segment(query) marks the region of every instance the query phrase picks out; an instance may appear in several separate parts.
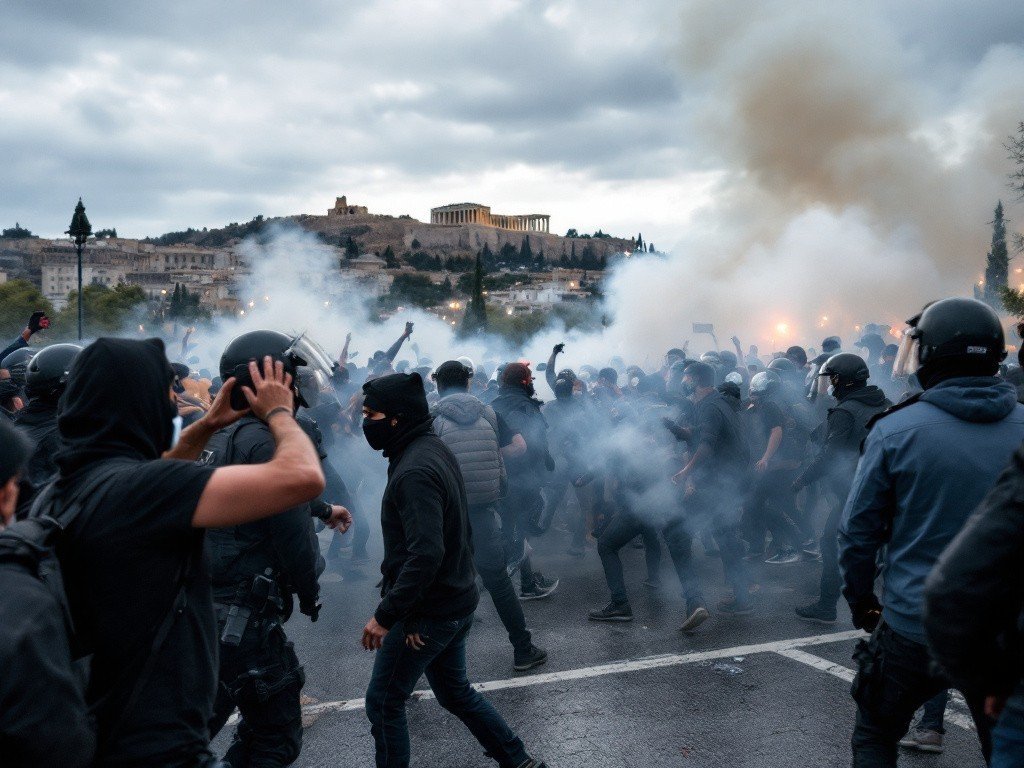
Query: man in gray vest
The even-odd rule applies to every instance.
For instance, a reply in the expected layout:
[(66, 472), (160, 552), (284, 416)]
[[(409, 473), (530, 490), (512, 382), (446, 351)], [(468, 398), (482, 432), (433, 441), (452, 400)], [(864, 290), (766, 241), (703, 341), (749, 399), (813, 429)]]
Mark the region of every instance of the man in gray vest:
[(828, 411), (823, 449), (793, 483), (795, 492), (820, 479), (825, 480), (827, 488), (836, 498), (825, 523), (820, 542), (822, 565), (819, 600), (814, 603), (796, 609), (797, 615), (806, 620), (830, 625), (836, 621), (836, 607), (840, 598), (841, 580), (838, 562), (838, 525), (855, 473), (862, 443), (868, 432), (868, 421), (892, 405), (879, 388), (868, 383), (870, 372), (864, 359), (853, 353), (841, 353), (831, 357), (822, 365), (819, 376), (828, 376), (830, 384), (829, 391), (839, 403)]
[(443, 363), (433, 375), (441, 399), (433, 408), (434, 430), (455, 456), (463, 475), (466, 489), (475, 565), (514, 647), (514, 670), (522, 672), (545, 663), (548, 654), (533, 644), (530, 632), (526, 628), (525, 617), (506, 568), (502, 537), (497, 522), (496, 504), (504, 493), (505, 475), (503, 457), (525, 452), (525, 443), (520, 435), (513, 433), (495, 412), (468, 391), (473, 372), (463, 363), (455, 360)]

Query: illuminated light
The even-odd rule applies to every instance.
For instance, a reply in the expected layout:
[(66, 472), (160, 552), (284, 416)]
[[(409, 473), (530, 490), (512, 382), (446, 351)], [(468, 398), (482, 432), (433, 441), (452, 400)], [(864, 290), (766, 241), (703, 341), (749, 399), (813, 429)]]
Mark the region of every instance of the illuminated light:
[(255, 301), (251, 300), (250, 301), (248, 304), (249, 308), (254, 308), (255, 304)]
[(829, 319), (828, 316), (823, 316), (822, 319), (823, 322), (828, 322)]
[(330, 302), (329, 301), (325, 301), (324, 303), (324, 307), (328, 307), (330, 306)]
[(145, 332), (144, 326), (140, 324), (138, 327), (139, 332), (141, 333)]
[(776, 331), (781, 334), (786, 334), (788, 331), (788, 323), (779, 323), (776, 327)]
[(854, 328), (855, 331), (859, 331), (861, 330), (861, 326), (859, 325), (855, 325)]
[(166, 289), (161, 289), (160, 293), (162, 294), (160, 295), (166, 295), (167, 292)]
[(513, 311), (510, 307), (508, 310), (507, 308), (506, 314), (510, 316), (513, 314)]
[(451, 325), (454, 326), (456, 325), (456, 321), (451, 321)]
[(240, 310), (239, 313), (240, 316), (244, 316), (245, 314), (245, 310)]
[(264, 296), (263, 299), (266, 303), (267, 302), (270, 300), (270, 297), (268, 296)]

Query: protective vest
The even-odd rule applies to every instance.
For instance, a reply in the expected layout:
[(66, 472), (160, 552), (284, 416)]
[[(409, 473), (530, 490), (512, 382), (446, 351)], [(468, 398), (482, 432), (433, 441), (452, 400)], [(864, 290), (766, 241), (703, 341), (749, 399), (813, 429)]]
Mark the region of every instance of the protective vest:
[(502, 497), (505, 477), (505, 472), (497, 436), (497, 418), (493, 409), (468, 393), (458, 393), (444, 397), (434, 408), (434, 430), (455, 456), (463, 475), (468, 503), (471, 507), (495, 503)]

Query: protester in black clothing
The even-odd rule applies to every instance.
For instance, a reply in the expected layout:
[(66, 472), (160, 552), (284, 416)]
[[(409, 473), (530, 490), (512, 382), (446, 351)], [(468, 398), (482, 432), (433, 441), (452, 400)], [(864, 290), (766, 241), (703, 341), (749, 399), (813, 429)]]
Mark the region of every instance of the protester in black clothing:
[(544, 504), (541, 490), (555, 464), (547, 445), (547, 424), (540, 410), (542, 403), (535, 398), (534, 379), (529, 367), (522, 363), (508, 363), (503, 371), (499, 396), (492, 403), (493, 410), (504, 419), (510, 430), (522, 436), (527, 448), (521, 455), (508, 458), (506, 465), (508, 480), (508, 492), (499, 507), (508, 556), (518, 565), (521, 585), (521, 598), (527, 600), (540, 599), (549, 596), (558, 586), (558, 579), (547, 579), (533, 569), (525, 548), (527, 536), (541, 534), (539, 526)]
[(863, 440), (867, 435), (869, 421), (892, 405), (879, 388), (868, 384), (870, 370), (863, 359), (853, 353), (842, 353), (831, 358), (822, 366), (820, 375), (827, 377), (838, 404), (828, 412), (823, 448), (793, 482), (793, 490), (798, 491), (812, 483), (822, 481), (832, 496), (830, 509), (820, 539), (822, 566), (819, 598), (816, 602), (796, 609), (797, 615), (810, 621), (829, 624), (836, 620), (836, 607), (840, 598), (842, 582), (838, 562), (838, 525), (853, 479)]
[(0, 420), (0, 670), (0, 762), (7, 768), (36, 768), (43, 765), (58, 768), (83, 768), (92, 764), (95, 742), (78, 674), (72, 664), (72, 655), (64, 620), (64, 609), (56, 597), (36, 575), (40, 554), (27, 544), (21, 527), (34, 525), (34, 521), (15, 523), (14, 516), (19, 490), (18, 477), (30, 455), (31, 443), (10, 424)]
[(507, 482), (503, 458), (525, 450), (525, 443), (519, 435), (512, 432), (501, 418), (468, 391), (473, 372), (461, 362), (453, 360), (442, 364), (434, 375), (441, 399), (432, 409), (434, 429), (455, 456), (461, 470), (466, 488), (474, 563), (502, 621), (514, 650), (514, 667), (516, 671), (525, 671), (546, 662), (548, 653), (533, 644), (523, 611), (508, 573), (497, 512), (497, 503), (502, 496)]
[(81, 654), (92, 654), (86, 702), (97, 709), (97, 763), (106, 766), (198, 766), (210, 761), (207, 730), (216, 688), (216, 630), (209, 576), (202, 554), (205, 528), (228, 526), (256, 520), (312, 498), (323, 490), (323, 478), (314, 449), (291, 416), (292, 390), (282, 367), (265, 360), (262, 373), (250, 363), (253, 389), (244, 392), (254, 414), (268, 423), (276, 441), (275, 457), (266, 464), (212, 469), (194, 464), (210, 436), (246, 413), (231, 409), (230, 398), (236, 380), (228, 379), (209, 412), (174, 443), (173, 375), (160, 342), (100, 338), (78, 356), (71, 370), (58, 421), (61, 439), (56, 482), (37, 502), (36, 511), (61, 517), (82, 504), (57, 546)]
[(801, 464), (806, 444), (782, 394), (782, 381), (772, 370), (757, 373), (751, 380), (749, 411), (757, 433), (762, 434), (753, 468), (753, 481), (747, 504), (752, 551), (747, 559), (764, 559), (764, 530), (770, 530), (776, 553), (764, 561), (771, 564), (787, 564), (799, 561), (801, 545), (804, 540), (794, 521), (797, 516), (795, 494), (792, 485)]
[(389, 460), (387, 485), (382, 499), (381, 518), (385, 550), (382, 571), (381, 602), (363, 631), (363, 647), (378, 651), (364, 703), (375, 742), (377, 768), (403, 768), (409, 765), (410, 751), (405, 705), (419, 678), (425, 674), (440, 704), (464, 721), (489, 755), (504, 768), (540, 768), (543, 764), (529, 758), (524, 746), (486, 699), (471, 687), (466, 674), (465, 643), (479, 598), (473, 564), (465, 486), (456, 457), (433, 431), (421, 377), (416, 373), (389, 375), (364, 384), (364, 431), (368, 443)]
[(613, 450), (610, 463), (614, 468), (619, 509), (598, 537), (598, 549), (612, 601), (605, 608), (592, 611), (587, 616), (592, 621), (632, 621), (633, 613), (627, 595), (619, 551), (638, 535), (642, 536), (647, 559), (648, 577), (647, 586), (659, 587), (660, 549), (658, 531), (664, 536), (686, 603), (686, 615), (681, 627), (685, 632), (695, 629), (709, 616), (700, 586), (691, 566), (692, 538), (688, 525), (679, 508), (678, 493), (669, 480), (673, 457), (671, 433), (667, 430), (669, 409), (663, 402), (664, 381), (659, 375), (648, 375), (639, 385), (640, 398), (634, 407), (629, 424), (620, 428), (619, 439), (630, 446), (628, 450)]
[(726, 579), (732, 587), (734, 595), (718, 602), (718, 610), (725, 614), (742, 615), (752, 611), (749, 595), (750, 582), (743, 563), (744, 550), (739, 537), (740, 510), (749, 453), (740, 425), (738, 414), (715, 388), (714, 369), (703, 363), (691, 362), (684, 371), (683, 387), (691, 396), (696, 406), (694, 428), (682, 430), (681, 435), (691, 444), (692, 456), (686, 466), (672, 478), (685, 487), (684, 505), (693, 530), (712, 529), (722, 561)]

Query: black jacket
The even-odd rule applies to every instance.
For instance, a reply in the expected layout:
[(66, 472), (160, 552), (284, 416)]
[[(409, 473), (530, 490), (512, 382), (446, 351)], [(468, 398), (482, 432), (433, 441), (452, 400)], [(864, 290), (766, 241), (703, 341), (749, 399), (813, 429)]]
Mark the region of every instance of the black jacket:
[(36, 445), (27, 467), (26, 478), (33, 487), (40, 488), (52, 479), (57, 470), (54, 457), (61, 444), (57, 427), (57, 405), (37, 399), (31, 399), (25, 408), (16, 413), (14, 421)]
[(933, 657), (957, 687), (984, 695), (1007, 695), (1012, 692), (1024, 673), (1024, 491), (1024, 448), (1020, 448), (992, 490), (940, 556), (925, 585), (925, 632)]
[(826, 423), (827, 427), (823, 448), (802, 473), (800, 479), (802, 484), (812, 483), (827, 474), (837, 495), (844, 500), (849, 491), (864, 438), (867, 436), (869, 420), (893, 405), (878, 387), (869, 385), (855, 391), (844, 397), (837, 406), (829, 409)]
[[(239, 585), (270, 568), (286, 592), (296, 593), (302, 606), (315, 603), (319, 595), (318, 576), (323, 566), (312, 520), (309, 504), (305, 503), (259, 521), (228, 528), (207, 531), (207, 548), (210, 555), (215, 599), (221, 602), (231, 602)], [(267, 424), (251, 416), (247, 416), (231, 427), (217, 433), (210, 439), (200, 460), (204, 465), (217, 466), (266, 463), (273, 457), (276, 444)]]
[(55, 765), (71, 768), (90, 765), (95, 749), (95, 740), (83, 695), (82, 686), (72, 665), (63, 609), (55, 597), (31, 571), (37, 564), (37, 558), (27, 551), (20, 558), (16, 542), (0, 540), (0, 547), (6, 547), (5, 563), (0, 566), (0, 674), (0, 759), (6, 768)]
[(543, 483), (546, 472), (554, 468), (547, 441), (547, 422), (541, 411), (542, 403), (520, 386), (502, 386), (499, 395), (491, 404), (494, 410), (506, 423), (512, 432), (520, 434), (526, 442), (527, 450), (523, 455), (506, 460), (506, 469), (511, 483), (525, 484), (524, 481), (532, 481), (537, 484)]
[(403, 436), (402, 445), (388, 446), (388, 480), (382, 500), (381, 519), (384, 544), (382, 599), (375, 613), (376, 622), (389, 629), (398, 621), (422, 618), (452, 619), (466, 617), (474, 611), (479, 599), (473, 562), (464, 483), (456, 458), (440, 438), (432, 433), (432, 420), (428, 419)]

